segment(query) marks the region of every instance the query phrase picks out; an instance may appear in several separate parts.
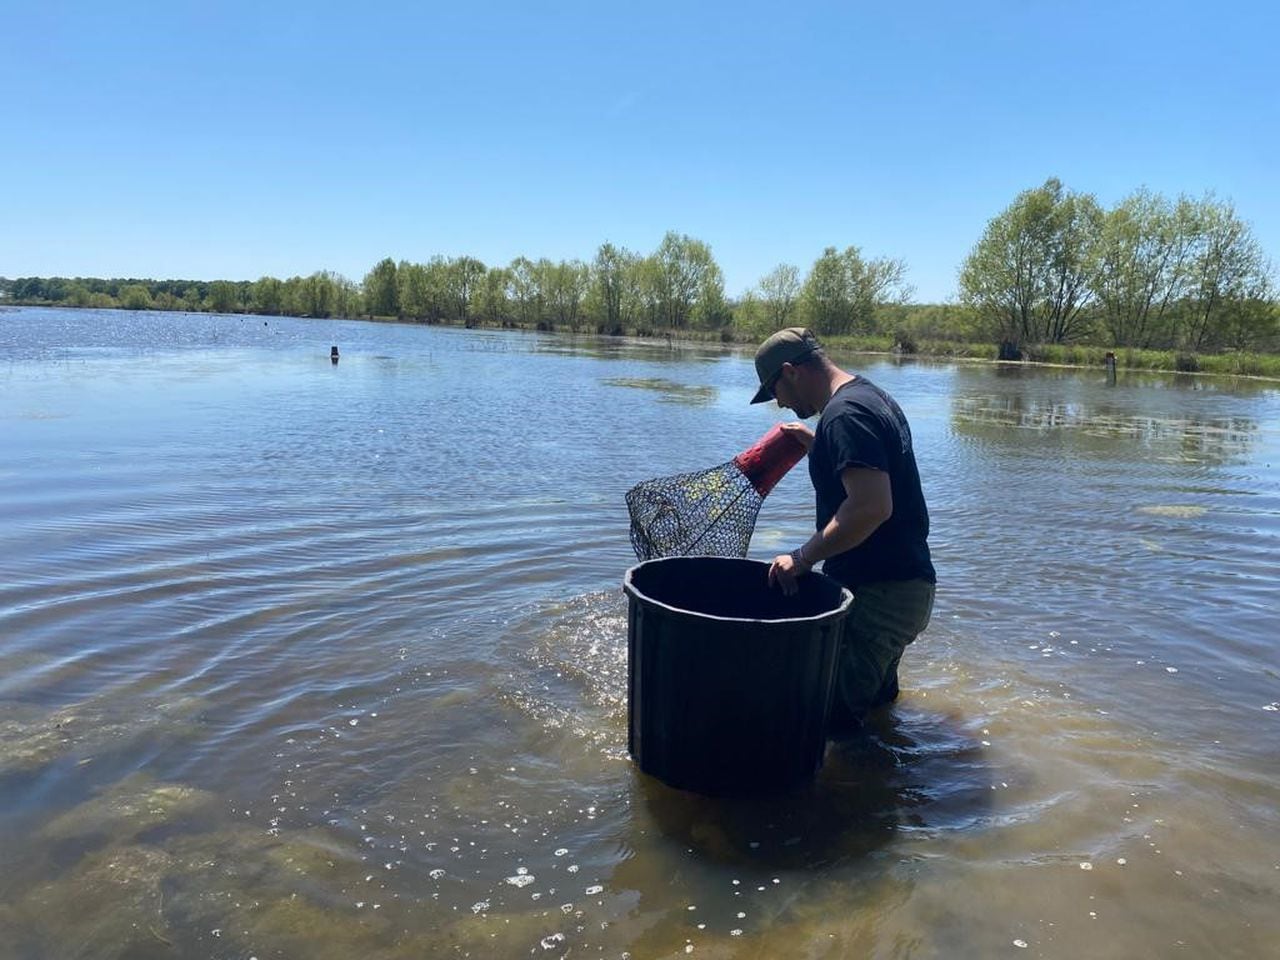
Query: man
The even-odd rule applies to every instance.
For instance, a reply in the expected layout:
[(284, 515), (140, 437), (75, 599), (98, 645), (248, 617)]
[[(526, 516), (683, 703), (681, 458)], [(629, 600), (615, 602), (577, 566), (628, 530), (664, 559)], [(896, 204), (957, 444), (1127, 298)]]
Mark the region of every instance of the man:
[(799, 549), (775, 557), (769, 571), (769, 583), (793, 595), (797, 580), (823, 561), (825, 573), (845, 584), (855, 595), (838, 661), (836, 685), (829, 730), (834, 737), (857, 732), (870, 709), (893, 701), (898, 695), (898, 666), (904, 647), (928, 626), (937, 581), (927, 542), (929, 522), (906, 417), (892, 397), (865, 378), (844, 371), (831, 362), (810, 330), (793, 326), (771, 335), (758, 349), (755, 360), (760, 386), (751, 403), (773, 400), (802, 419), (821, 414), (814, 432), (800, 422), (785, 425), (809, 450), (809, 469), (816, 496), (816, 531)]

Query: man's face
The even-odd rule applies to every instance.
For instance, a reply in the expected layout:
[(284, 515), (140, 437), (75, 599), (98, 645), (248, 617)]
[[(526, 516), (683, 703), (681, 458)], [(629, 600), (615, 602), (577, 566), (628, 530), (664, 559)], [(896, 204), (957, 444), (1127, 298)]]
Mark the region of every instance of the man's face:
[(774, 397), (779, 407), (792, 410), (799, 419), (808, 419), (817, 413), (816, 408), (803, 398), (803, 374), (800, 368), (785, 363), (773, 388)]

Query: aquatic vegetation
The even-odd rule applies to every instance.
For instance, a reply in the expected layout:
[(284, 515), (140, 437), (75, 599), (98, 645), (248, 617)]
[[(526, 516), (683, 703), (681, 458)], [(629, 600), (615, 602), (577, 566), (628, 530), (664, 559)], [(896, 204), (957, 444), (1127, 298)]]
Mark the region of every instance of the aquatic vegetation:
[(146, 774), (137, 774), (113, 785), (103, 792), (55, 818), (44, 829), (44, 835), (55, 840), (84, 839), (96, 837), (109, 837), (117, 841), (135, 838), (150, 829), (206, 814), (215, 808), (215, 796), (209, 792), (180, 784), (157, 784)]
[(318, 958), (388, 958), (409, 956), (409, 951), (394, 949), (397, 938), (393, 920), (376, 910), (357, 908), (352, 904), (349, 910), (337, 909), (296, 894), (267, 900), (259, 906), (242, 905), (228, 919), (227, 929), (235, 931), (235, 940), (246, 950), (279, 951)]
[(50, 717), (42, 717), (38, 719), (10, 719), (0, 720), (0, 774), (36, 770), (72, 749), (76, 738), (70, 726), (77, 718), (70, 714), (57, 714)]
[(650, 390), (658, 393), (660, 401), (699, 404), (713, 403), (717, 393), (716, 388), (711, 386), (682, 384), (663, 378), (607, 378), (600, 381), (606, 385), (636, 389)]
[(31, 890), (12, 910), (13, 925), (4, 927), (20, 944), (25, 936), (44, 945), (41, 954), (66, 958), (172, 956), (173, 935), (164, 916), (164, 879), (174, 868), (175, 858), (160, 848), (146, 845), (112, 847), (85, 857), (68, 872)]
[(1138, 512), (1150, 515), (1182, 519), (1190, 519), (1199, 517), (1206, 513), (1206, 507), (1191, 505), (1153, 505), (1138, 507)]
[(283, 874), (295, 873), (304, 876), (326, 875), (341, 867), (347, 867), (358, 871), (362, 861), (357, 853), (322, 829), (314, 828), (282, 834), (278, 841), (264, 845), (261, 835), (255, 833), (244, 838), (249, 845)]
[(436, 936), (423, 939), (426, 950), (421, 956), (450, 955), (481, 957), (507, 957), (526, 956), (531, 953), (552, 957), (564, 955), (569, 947), (563, 931), (579, 925), (579, 919), (565, 913), (555, 904), (539, 910), (496, 913), (487, 912), (471, 913), (442, 928)]
[(192, 697), (182, 697), (152, 705), (148, 710), (137, 712), (121, 703), (97, 699), (86, 701), (51, 712), (12, 709), (9, 716), (0, 722), (0, 775), (32, 771), (69, 756), (79, 756), (84, 763), (94, 755), (150, 731), (163, 730), (163, 735), (177, 738), (196, 734), (198, 714), (205, 708), (204, 700)]

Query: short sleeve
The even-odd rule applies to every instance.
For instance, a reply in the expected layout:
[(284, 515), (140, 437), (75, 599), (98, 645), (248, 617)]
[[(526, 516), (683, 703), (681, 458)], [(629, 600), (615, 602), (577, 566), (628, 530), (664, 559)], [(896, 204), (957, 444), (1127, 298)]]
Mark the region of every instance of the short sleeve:
[(874, 417), (855, 408), (851, 408), (843, 411), (828, 424), (827, 437), (833, 471), (837, 476), (849, 467), (868, 468), (888, 472), (889, 463), (885, 445), (877, 431)]

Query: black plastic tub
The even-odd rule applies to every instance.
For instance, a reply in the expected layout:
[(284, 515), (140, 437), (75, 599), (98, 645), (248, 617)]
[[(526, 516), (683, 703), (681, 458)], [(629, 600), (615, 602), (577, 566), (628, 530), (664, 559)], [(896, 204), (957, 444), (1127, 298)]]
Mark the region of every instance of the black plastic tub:
[(629, 599), (628, 649), (629, 751), (642, 770), (672, 786), (711, 795), (733, 795), (784, 791), (812, 777), (823, 763), (826, 725), (843, 625), (853, 599), (851, 593), (835, 580), (814, 572), (801, 578), (799, 594), (789, 597), (767, 584), (768, 563), (737, 558), (679, 557), (646, 561), (626, 571), (623, 588)]

